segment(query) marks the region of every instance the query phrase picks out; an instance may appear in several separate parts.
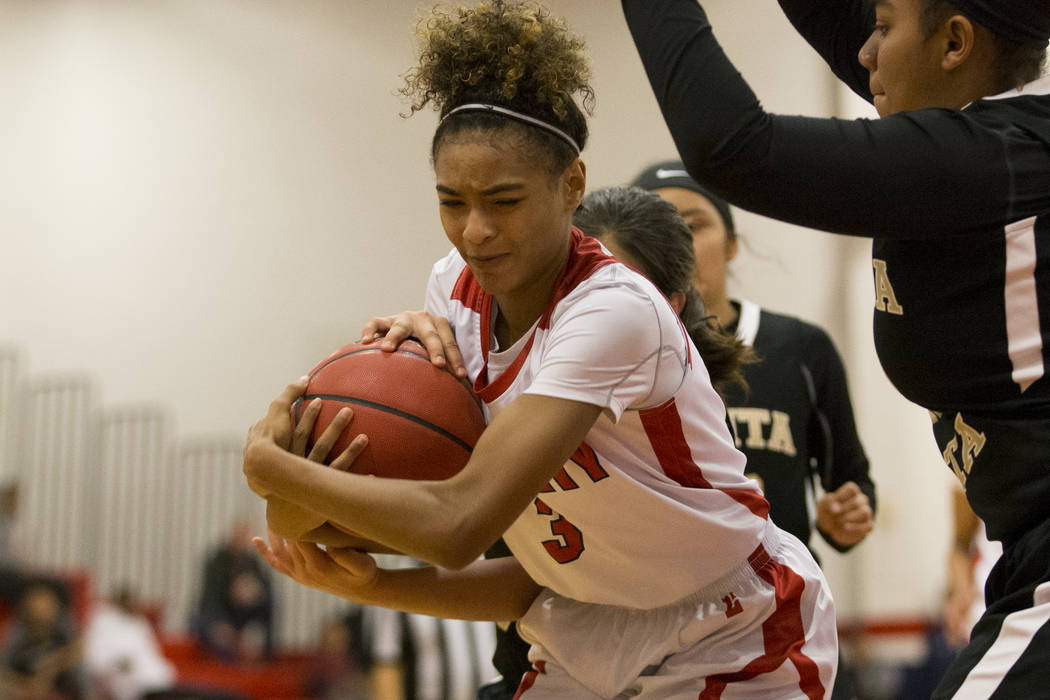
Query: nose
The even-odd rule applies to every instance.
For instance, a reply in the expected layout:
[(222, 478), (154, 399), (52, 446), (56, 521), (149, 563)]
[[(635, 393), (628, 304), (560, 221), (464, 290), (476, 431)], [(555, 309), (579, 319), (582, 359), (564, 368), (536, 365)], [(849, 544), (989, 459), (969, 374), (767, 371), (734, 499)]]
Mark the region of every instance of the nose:
[(870, 72), (874, 72), (877, 66), (878, 32), (874, 30), (867, 40), (862, 46), (858, 54), (858, 59), (861, 65)]
[(463, 238), (472, 244), (477, 245), (483, 243), (494, 235), (495, 231), (490, 220), (484, 213), (480, 207), (472, 207), (468, 213), (463, 231)]

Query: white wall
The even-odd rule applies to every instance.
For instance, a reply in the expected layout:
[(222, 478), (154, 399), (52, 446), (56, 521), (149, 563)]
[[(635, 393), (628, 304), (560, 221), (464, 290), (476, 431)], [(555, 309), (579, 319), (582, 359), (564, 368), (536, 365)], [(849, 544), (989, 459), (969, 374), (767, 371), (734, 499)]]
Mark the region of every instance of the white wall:
[[(435, 119), (431, 113), (400, 119), (399, 76), (412, 62), (411, 28), (418, 4), (408, 0), (154, 0), (136, 3), (113, 0), (0, 0), (0, 297), (0, 340), (18, 345), (32, 375), (84, 368), (96, 374), (106, 404), (164, 401), (172, 408), (179, 435), (243, 433), (280, 388), (355, 334), (368, 315), (418, 306), (430, 263), (448, 248), (437, 223), (427, 151)], [(944, 480), (924, 414), (891, 391), (875, 361), (870, 335), (871, 277), (867, 243), (810, 232), (741, 213), (739, 223), (752, 249), (735, 264), (734, 292), (826, 325), (846, 357), (861, 431), (879, 483), (882, 507), (878, 531), (850, 557), (824, 556), (845, 613), (893, 614), (923, 612), (934, 604), (940, 584), (947, 521)], [(650, 161), (675, 154), (616, 4), (608, 0), (552, 0), (548, 3), (588, 39), (599, 100), (586, 159), (592, 186), (623, 183)], [(841, 100), (829, 74), (768, 0), (713, 0), (707, 3), (718, 33), (768, 108), (783, 113), (829, 114)]]

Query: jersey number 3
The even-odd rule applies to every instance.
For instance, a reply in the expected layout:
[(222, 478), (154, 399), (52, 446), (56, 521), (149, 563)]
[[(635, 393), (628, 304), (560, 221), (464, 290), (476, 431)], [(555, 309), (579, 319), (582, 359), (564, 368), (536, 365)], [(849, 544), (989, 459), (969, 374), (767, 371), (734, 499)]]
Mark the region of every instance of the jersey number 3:
[[(557, 538), (543, 541), (543, 546), (551, 557), (561, 565), (577, 560), (585, 549), (582, 532), (563, 516), (559, 515), (550, 522), (551, 533)], [(572, 461), (581, 468), (591, 481), (596, 483), (607, 477), (608, 473), (602, 468), (592, 448), (583, 442), (572, 457)], [(578, 484), (568, 474), (563, 468), (541, 492), (546, 493), (558, 490), (569, 491), (579, 488)], [(534, 503), (539, 515), (554, 516), (553, 510), (538, 497)]]

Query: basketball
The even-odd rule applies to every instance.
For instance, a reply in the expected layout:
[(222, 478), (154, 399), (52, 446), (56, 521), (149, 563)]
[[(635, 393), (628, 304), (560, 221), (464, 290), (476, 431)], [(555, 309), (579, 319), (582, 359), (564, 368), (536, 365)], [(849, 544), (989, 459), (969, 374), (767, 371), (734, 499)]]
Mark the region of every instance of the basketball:
[[(385, 352), (377, 345), (349, 344), (329, 356), (311, 371), (305, 393), (292, 405), (292, 422), (297, 424), (309, 402), (319, 397), (323, 402), (310, 439), (311, 447), (342, 408), (348, 406), (353, 410), (353, 420), (330, 452), (332, 458), (338, 456), (359, 433), (368, 436), (368, 445), (352, 464), (350, 472), (381, 477), (422, 480), (444, 480), (457, 473), (467, 462), (473, 448), (485, 427), (484, 414), (470, 387), (446, 369), (434, 366), (422, 344), (406, 339), (394, 352)], [(268, 502), (267, 516), (271, 529), (285, 537), (297, 539), (325, 523), (324, 517), (277, 499)]]

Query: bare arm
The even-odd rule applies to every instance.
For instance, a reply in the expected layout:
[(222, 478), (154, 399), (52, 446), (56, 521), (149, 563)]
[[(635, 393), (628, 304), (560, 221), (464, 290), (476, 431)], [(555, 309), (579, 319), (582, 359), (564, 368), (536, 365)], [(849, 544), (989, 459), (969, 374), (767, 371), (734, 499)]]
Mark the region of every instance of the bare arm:
[(418, 481), (378, 478), (342, 472), (296, 456), (284, 449), (291, 431), (288, 407), (303, 390), (303, 383), (291, 384), (271, 405), (268, 416), (251, 428), (245, 450), (244, 470), (250, 486), (262, 497), (275, 496), (323, 515), (329, 521), (352, 532), (428, 562), (451, 568), (462, 568), (474, 560), (496, 540), (571, 456), (602, 411), (597, 405), (533, 395), (523, 395), (502, 411), (483, 433), (467, 465), (458, 475), (443, 481)]
[(286, 542), (271, 532), (269, 546), (257, 537), (254, 541), (256, 547), (273, 568), (302, 584), (364, 604), (447, 618), (496, 621), (512, 621), (522, 616), (541, 589), (528, 575), (515, 559), (479, 560), (458, 571), (432, 567), (387, 570), (376, 567), (373, 559), (365, 553), (347, 549), (325, 551), (311, 544)]

